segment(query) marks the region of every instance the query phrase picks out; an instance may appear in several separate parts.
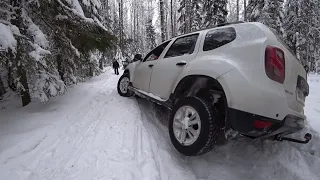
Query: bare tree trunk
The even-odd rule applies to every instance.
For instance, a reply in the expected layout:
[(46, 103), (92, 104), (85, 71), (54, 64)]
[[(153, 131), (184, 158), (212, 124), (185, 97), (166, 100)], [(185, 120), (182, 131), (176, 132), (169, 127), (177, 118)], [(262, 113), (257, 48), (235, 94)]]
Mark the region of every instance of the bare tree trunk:
[(62, 65), (62, 57), (59, 53), (56, 58), (57, 62), (57, 66), (59, 75), (62, 81), (65, 82), (64, 73), (64, 71)]
[[(177, 16), (176, 11), (174, 11), (174, 35), (178, 34), (177, 33), (177, 23), (176, 22), (177, 18), (176, 14)], [(174, 6), (175, 8), (177, 7), (175, 6)]]
[(3, 83), (1, 77), (0, 78), (0, 100), (3, 95), (3, 93), (4, 95), (6, 91)]
[[(13, 72), (12, 73), (13, 69), (12, 65), (9, 61), (9, 58), (6, 63), (6, 66), (8, 70), (8, 82), (7, 80), (9, 88), (13, 91), (16, 91), (16, 85), (15, 87), (13, 76), (12, 78)], [(11, 50), (9, 48), (9, 55), (10, 59), (14, 59), (14, 55), (13, 55)]]
[(182, 33), (187, 33), (187, 26), (186, 19), (186, 15), (187, 9), (186, 11), (187, 7), (186, 1), (184, 1), (184, 7), (185, 7), (184, 11), (185, 11), (183, 16), (184, 28), (184, 32)]
[(162, 42), (165, 41), (166, 37), (165, 34), (166, 36), (165, 27), (165, 22), (164, 7), (164, 0), (159, 0), (160, 4), (160, 15), (161, 31), (161, 36)]
[(133, 40), (135, 43), (135, 39), (136, 27), (135, 20), (136, 22), (136, 12), (135, 14), (136, 9), (135, 8), (135, 4), (131, 5), (133, 6)]
[(120, 49), (123, 54), (123, 44), (124, 46), (123, 37), (123, 0), (120, 0), (119, 3), (119, 23), (120, 33), (119, 31), (120, 37)]
[(244, 21), (248, 20), (247, 19), (247, 13), (246, 9), (247, 7), (246, 0), (244, 0)]
[(239, 0), (237, 0), (237, 5), (236, 3), (237, 7), (237, 21), (239, 21)]
[[(31, 97), (30, 97), (28, 84), (26, 72), (23, 66), (24, 63), (22, 63), (23, 58), (22, 57), (22, 53), (23, 49), (21, 39), (19, 38), (17, 38), (17, 52), (15, 58), (15, 64), (17, 68), (17, 74), (19, 78), (19, 81), (23, 87), (20, 93), (21, 93), (22, 105), (24, 106), (28, 105), (31, 101)], [(11, 0), (11, 3), (14, 8), (15, 16), (16, 14), (15, 18), (11, 19), (11, 23), (16, 26), (20, 29), (20, 30), (25, 28), (23, 27), (22, 10), (22, 0)]]
[(171, 7), (171, 37), (174, 37), (175, 36), (174, 31), (174, 25), (173, 10), (173, 2), (174, 4), (173, 0), (171, 0), (171, 5), (170, 3)]
[(187, 33), (190, 33), (192, 30), (192, 18), (190, 17), (191, 15), (191, 10), (192, 4), (191, 0), (188, 0), (187, 6), (186, 10), (187, 8), (187, 12), (186, 15), (189, 16), (188, 29)]

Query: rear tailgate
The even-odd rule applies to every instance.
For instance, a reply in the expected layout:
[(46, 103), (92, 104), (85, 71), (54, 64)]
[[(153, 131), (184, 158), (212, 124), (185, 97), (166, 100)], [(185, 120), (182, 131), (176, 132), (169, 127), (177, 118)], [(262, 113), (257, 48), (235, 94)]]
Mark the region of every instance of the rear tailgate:
[(306, 96), (308, 96), (309, 92), (309, 87), (305, 77), (307, 77), (305, 69), (303, 67), (298, 61), (295, 56), (292, 55), (290, 51), (285, 48), (284, 50), (285, 54), (286, 62), (286, 77), (283, 85), (286, 93), (287, 101), (289, 108), (297, 112), (303, 112), (304, 105)]
[(307, 74), (302, 64), (298, 60), (294, 54), (287, 45), (277, 34), (274, 30), (270, 29), (278, 41), (277, 46), (281, 46), (279, 47), (283, 50), (285, 57), (285, 79), (283, 85), (283, 86), (285, 90), (286, 97), (289, 108), (299, 113), (303, 113), (303, 109), (305, 104), (305, 99), (309, 94), (309, 87), (307, 81)]

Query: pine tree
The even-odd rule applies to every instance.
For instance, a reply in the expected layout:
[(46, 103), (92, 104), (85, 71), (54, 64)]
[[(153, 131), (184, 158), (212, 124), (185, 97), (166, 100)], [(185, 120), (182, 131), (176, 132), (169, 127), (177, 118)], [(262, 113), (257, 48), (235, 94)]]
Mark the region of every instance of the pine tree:
[(166, 14), (165, 11), (164, 4), (164, 0), (159, 0), (160, 14), (160, 20), (161, 36), (161, 40), (164, 41), (166, 40), (166, 29), (165, 14)]
[(221, 24), (226, 22), (227, 20), (227, 13), (228, 15), (227, 6), (227, 0), (214, 0), (216, 1), (209, 0), (205, 0), (204, 3), (204, 9), (205, 19), (204, 21), (205, 27), (210, 27), (217, 24)]
[(31, 96), (39, 99), (43, 102), (48, 101), (51, 97), (63, 94), (66, 89), (66, 84), (73, 83), (91, 76), (100, 72), (97, 57), (101, 52), (106, 52), (113, 38), (100, 21), (102, 19), (99, 13), (101, 6), (100, 2), (95, 0), (53, 1), (42, 0), (34, 1), (10, 0), (3, 0), (0, 5), (7, 8), (0, 8), (0, 28), (6, 28), (10, 36), (11, 33), (13, 44), (9, 47), (5, 47), (4, 52), (0, 52), (0, 68), (5, 67), (7, 72), (6, 83), (13, 91), (20, 91), (23, 106), (27, 105), (31, 100)]
[(147, 48), (148, 49), (150, 50), (155, 48), (156, 46), (156, 36), (155, 29), (152, 23), (152, 19), (149, 19), (147, 23), (146, 32)]
[(263, 23), (264, 24), (273, 29), (280, 35), (283, 33), (282, 27), (283, 23), (283, 12), (282, 8), (283, 0), (265, 0), (264, 8), (262, 9), (262, 13), (260, 17), (259, 22)]
[(283, 27), (284, 29), (284, 34), (283, 34), (285, 41), (290, 48), (293, 52), (295, 54), (297, 54), (297, 40), (299, 33), (298, 25), (299, 21), (299, 17), (298, 15), (299, 9), (299, 5), (298, 0), (288, 0), (285, 5), (285, 15)]
[[(17, 48), (14, 59), (14, 64), (17, 70), (16, 73), (17, 73), (17, 77), (16, 82), (18, 90), (20, 90), (21, 98), (22, 102), (22, 106), (24, 106), (28, 105), (31, 101), (27, 76), (27, 73), (25, 69), (26, 62), (25, 61), (26, 52), (25, 47), (27, 42), (23, 39), (19, 37), (17, 39)], [(26, 34), (25, 30), (24, 29), (26, 28), (24, 23), (23, 14), (22, 14), (24, 10), (23, 5), (23, 1), (21, 0), (11, 0), (11, 2), (13, 9), (14, 15), (11, 20), (11, 24), (15, 26), (19, 29), (22, 34)]]
[(283, 23), (283, 15), (282, 8), (283, 0), (250, 0), (247, 9), (247, 16), (248, 14), (247, 20), (249, 21), (256, 22), (260, 22), (266, 25), (271, 28), (280, 35), (283, 33), (282, 27)]
[(264, 7), (265, 1), (263, 0), (249, 0), (246, 8), (246, 18), (244, 18), (248, 21), (253, 22), (258, 22), (262, 13), (262, 11)]
[(179, 29), (180, 33), (187, 33), (198, 30), (204, 27), (203, 21), (204, 23), (203, 12), (204, 14), (203, 7), (203, 2), (199, 0), (181, 0), (180, 2), (180, 6), (178, 10), (178, 11), (180, 14), (178, 21), (180, 24), (180, 25)]
[[(180, 13), (180, 17), (178, 19), (178, 23), (179, 21), (180, 25), (179, 29), (180, 33), (184, 34), (190, 32), (191, 30), (187, 28), (189, 27), (188, 22), (190, 22), (186, 19), (188, 18), (187, 12), (188, 10), (186, 9), (190, 6), (186, 5), (190, 3), (189, 2), (188, 0), (180, 0), (180, 6), (178, 10), (178, 13)], [(189, 15), (189, 19), (191, 15), (192, 16), (190, 13)]]
[(319, 2), (315, 0), (300, 0), (299, 3), (299, 8), (298, 15), (299, 13), (298, 23), (297, 27), (299, 28), (299, 35), (297, 41), (297, 52), (298, 58), (302, 61), (304, 65), (309, 64), (313, 67), (310, 68), (313, 70), (314, 68), (316, 59), (314, 58), (317, 56), (319, 49), (317, 49), (319, 42), (319, 30), (320, 25), (319, 18)]

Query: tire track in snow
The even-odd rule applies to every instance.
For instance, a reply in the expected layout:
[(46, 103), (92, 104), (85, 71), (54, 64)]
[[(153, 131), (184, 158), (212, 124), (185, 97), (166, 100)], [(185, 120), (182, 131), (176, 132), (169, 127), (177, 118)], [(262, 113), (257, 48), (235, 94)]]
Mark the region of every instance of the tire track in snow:
[(184, 166), (183, 159), (184, 157), (176, 152), (173, 147), (170, 143), (170, 141), (167, 128), (162, 125), (159, 121), (155, 114), (155, 109), (153, 108), (153, 104), (143, 99), (138, 99), (138, 103), (140, 108), (142, 118), (141, 118), (143, 126), (147, 130), (149, 142), (151, 146), (151, 150), (159, 172), (161, 180), (192, 180), (197, 179), (192, 171), (188, 167)]
[[(60, 138), (54, 143), (43, 154), (39, 161), (33, 162), (35, 168), (26, 168), (25, 171), (33, 171), (29, 176), (29, 180), (36, 179), (87, 179), (105, 177), (120, 179), (152, 179), (158, 179), (159, 175), (155, 165), (146, 131), (140, 120), (141, 117), (139, 113), (131, 113), (130, 109), (121, 114), (115, 114), (116, 106), (125, 107), (133, 105), (132, 111), (140, 110), (132, 99), (124, 98), (120, 97), (115, 90), (117, 79), (112, 77), (106, 81), (104, 87), (99, 87), (101, 90), (86, 107), (88, 111), (79, 113), (73, 123), (65, 130), (60, 133)], [(97, 145), (100, 140), (104, 141), (105, 145)], [(130, 117), (132, 114), (132, 118), (126, 119), (125, 116)], [(106, 138), (102, 139), (103, 135)], [(116, 142), (118, 139), (120, 143)]]
[[(175, 149), (171, 148), (170, 140), (167, 134), (167, 126), (162, 124), (162, 120), (158, 119), (155, 115), (155, 110), (150, 107), (150, 102), (143, 100), (138, 100), (142, 112), (147, 117), (142, 119), (151, 139), (156, 140), (152, 144), (157, 163), (160, 168), (161, 179), (199, 179), (203, 180), (222, 179), (230, 180), (237, 179), (241, 180), (252, 179), (259, 179), (263, 180), (276, 179), (283, 179), (288, 180), (295, 179), (308, 180), (306, 179), (318, 180), (320, 176), (318, 169), (320, 165), (319, 152), (319, 134), (311, 130), (314, 135), (313, 141), (306, 145), (297, 144), (286, 142), (281, 142), (268, 141), (262, 142), (258, 140), (254, 141), (246, 138), (238, 138), (238, 140), (231, 141), (223, 146), (218, 146), (209, 153), (201, 156), (193, 157), (184, 157), (177, 153)], [(311, 129), (306, 128), (303, 132), (296, 134), (297, 138), (303, 138), (303, 135)], [(183, 177), (189, 173), (188, 177)]]
[[(102, 103), (97, 101), (93, 98), (87, 107), (87, 111), (82, 111), (79, 115), (75, 116), (76, 118), (67, 130), (63, 133), (61, 133), (61, 136), (57, 142), (53, 144), (53, 146), (49, 148), (49, 151), (46, 151), (44, 155), (41, 159), (37, 164), (38, 164), (33, 173), (37, 174), (38, 177), (43, 175), (46, 177), (50, 178), (60, 170), (59, 167), (63, 167), (72, 159), (79, 155), (80, 152), (84, 146), (87, 140), (86, 136), (96, 127), (99, 122), (94, 121), (99, 114), (94, 110), (101, 108)], [(108, 87), (109, 81), (107, 81), (104, 85), (99, 87), (100, 89), (98, 96)], [(51, 170), (54, 169), (54, 170), (50, 172), (45, 171), (47, 170)], [(66, 147), (68, 147), (67, 152), (65, 152)], [(91, 122), (90, 119), (94, 119)], [(62, 149), (64, 151), (58, 151)], [(55, 168), (51, 167), (55, 165)], [(48, 156), (48, 154), (52, 154)], [(44, 170), (40, 168), (44, 168)], [(107, 79), (110, 80), (111, 78)]]

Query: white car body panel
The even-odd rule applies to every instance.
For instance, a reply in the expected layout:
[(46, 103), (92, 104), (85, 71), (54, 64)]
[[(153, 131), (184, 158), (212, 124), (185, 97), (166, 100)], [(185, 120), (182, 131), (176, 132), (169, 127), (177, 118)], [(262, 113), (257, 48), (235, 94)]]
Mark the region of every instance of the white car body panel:
[[(134, 87), (141, 90), (159, 97), (167, 101), (181, 80), (185, 77), (192, 75), (196, 75), (207, 76), (218, 80), (225, 92), (227, 100), (228, 107), (246, 112), (278, 120), (282, 120), (288, 115), (293, 115), (301, 118), (306, 119), (303, 110), (304, 104), (297, 101), (296, 94), (297, 77), (299, 75), (306, 79), (306, 73), (303, 67), (284, 45), (279, 42), (277, 38), (268, 27), (260, 23), (243, 23), (237, 24), (229, 25), (207, 30), (200, 31), (200, 33), (194, 53), (190, 55), (164, 59), (162, 58), (176, 38), (165, 48), (158, 60), (147, 62), (139, 62), (131, 63), (127, 68), (130, 72), (130, 77)], [(283, 85), (268, 78), (265, 71), (265, 48), (269, 45), (281, 48), (285, 54), (285, 58), (286, 76)], [(229, 43), (218, 48), (208, 51), (203, 51), (203, 42), (208, 31), (228, 27), (233, 27), (236, 31), (236, 39)], [(175, 64), (181, 61), (186, 61), (187, 65), (178, 68)], [(147, 65), (149, 62), (155, 64), (151, 71)]]
[[(153, 70), (151, 78), (149, 92), (163, 99), (169, 99), (173, 86), (176, 81), (177, 78), (188, 64), (189, 63), (193, 60), (194, 60), (197, 55), (202, 35), (201, 33), (193, 33), (195, 34), (199, 34), (196, 45), (195, 46), (194, 51), (192, 54), (188, 54), (181, 56), (165, 58), (164, 57), (167, 52), (169, 48), (166, 48), (162, 54), (161, 53), (160, 59), (156, 60), (157, 62), (153, 68)], [(177, 66), (176, 64), (180, 62), (181, 63), (186, 63), (186, 65), (184, 66)], [(174, 43), (177, 38), (176, 38), (172, 40), (172, 42), (167, 46), (169, 47)], [(192, 35), (194, 34), (189, 34)]]

